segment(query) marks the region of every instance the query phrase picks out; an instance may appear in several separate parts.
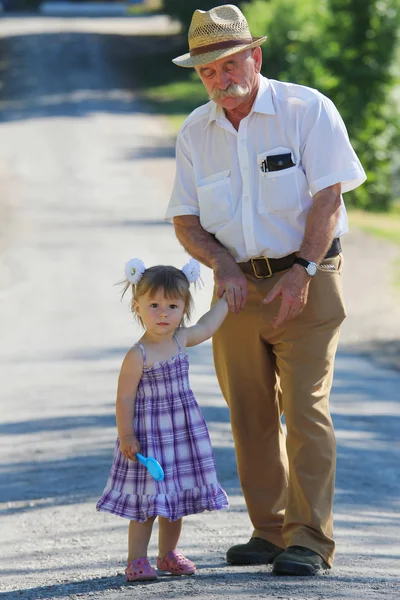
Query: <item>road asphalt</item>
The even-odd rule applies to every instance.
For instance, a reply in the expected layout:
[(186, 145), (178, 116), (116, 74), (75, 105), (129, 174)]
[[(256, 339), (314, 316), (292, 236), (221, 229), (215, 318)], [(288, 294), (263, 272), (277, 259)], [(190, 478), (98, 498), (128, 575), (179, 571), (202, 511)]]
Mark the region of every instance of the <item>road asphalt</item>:
[[(105, 484), (116, 434), (114, 404), (117, 374), (125, 352), (141, 333), (132, 321), (127, 302), (120, 302), (116, 282), (122, 277), (124, 262), (133, 254), (149, 265), (165, 262), (180, 267), (188, 260), (163, 217), (174, 174), (173, 139), (163, 119), (150, 114), (137, 98), (133, 87), (135, 57), (126, 58), (133, 36), (156, 30), (161, 20), (13, 18), (2, 18), (1, 62), (4, 86), (1, 91), (0, 116), (0, 329), (1, 431), (0, 446), (0, 597), (8, 600), (168, 598), (255, 598), (291, 600), (376, 599), (397, 600), (400, 596), (399, 436), (400, 372), (361, 354), (371, 335), (384, 345), (400, 331), (396, 300), (389, 288), (389, 258), (395, 260), (396, 250), (354, 231), (345, 241), (345, 278), (350, 308), (337, 361), (331, 408), (338, 441), (338, 469), (335, 501), (337, 558), (331, 574), (313, 578), (273, 577), (270, 566), (229, 567), (224, 560), (228, 546), (249, 539), (251, 528), (238, 482), (228, 411), (220, 394), (213, 369), (210, 343), (191, 350), (191, 382), (210, 428), (220, 480), (229, 494), (230, 510), (185, 518), (180, 549), (198, 564), (198, 574), (188, 579), (161, 577), (154, 583), (129, 585), (124, 582), (127, 521), (95, 511), (95, 503)], [(212, 273), (204, 268), (205, 290), (196, 293), (196, 318), (207, 309), (212, 289)], [(150, 545), (150, 559), (156, 557), (155, 535)]]

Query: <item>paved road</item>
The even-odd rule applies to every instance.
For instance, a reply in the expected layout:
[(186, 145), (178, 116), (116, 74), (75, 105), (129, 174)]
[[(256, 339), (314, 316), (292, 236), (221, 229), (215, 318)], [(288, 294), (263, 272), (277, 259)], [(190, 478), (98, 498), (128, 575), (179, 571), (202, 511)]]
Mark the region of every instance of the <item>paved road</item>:
[[(126, 522), (95, 511), (94, 505), (105, 483), (115, 437), (114, 404), (116, 377), (123, 354), (139, 333), (131, 320), (126, 302), (121, 304), (114, 283), (120, 278), (125, 260), (135, 254), (150, 264), (166, 261), (180, 267), (187, 258), (162, 218), (173, 176), (173, 144), (161, 119), (147, 115), (134, 93), (134, 44), (128, 33), (137, 33), (138, 21), (100, 20), (2, 19), (3, 37), (1, 48), (5, 80), (0, 115), (0, 177), (2, 192), (0, 211), (0, 378), (1, 382), (0, 495), (1, 534), (0, 559), (2, 597), (9, 599), (118, 598), (195, 598), (398, 599), (400, 592), (399, 448), (398, 444), (400, 374), (341, 350), (331, 406), (338, 436), (338, 472), (336, 502), (337, 563), (329, 576), (311, 579), (275, 578), (268, 567), (231, 568), (223, 562), (228, 545), (248, 538), (250, 527), (238, 484), (227, 410), (220, 396), (213, 370), (209, 343), (192, 350), (192, 383), (209, 424), (221, 479), (231, 498), (230, 511), (186, 518), (181, 548), (199, 564), (198, 576), (185, 580), (161, 578), (158, 583), (129, 587), (122, 578), (125, 556)], [(197, 295), (198, 315), (207, 308), (211, 291), (212, 274), (204, 272), (208, 288)], [(140, 20), (140, 33), (155, 24)], [(150, 553), (153, 557), (156, 549), (153, 539)]]

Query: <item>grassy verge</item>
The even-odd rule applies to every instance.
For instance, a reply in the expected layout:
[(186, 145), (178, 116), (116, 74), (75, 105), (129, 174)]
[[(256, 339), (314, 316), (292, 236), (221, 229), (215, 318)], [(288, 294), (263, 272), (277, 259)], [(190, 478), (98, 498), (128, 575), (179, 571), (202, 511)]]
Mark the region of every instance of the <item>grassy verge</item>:
[[(374, 236), (385, 240), (400, 246), (400, 204), (397, 204), (391, 212), (387, 213), (373, 213), (356, 210), (349, 210), (349, 220), (350, 226), (354, 226)], [(400, 266), (397, 260), (394, 264), (394, 282), (396, 287), (400, 289)]]
[(196, 108), (207, 101), (207, 95), (204, 91), (203, 85), (201, 81), (189, 76), (188, 80), (177, 81), (162, 85), (160, 85), (147, 89), (144, 93), (148, 101), (150, 101), (158, 111), (167, 116), (173, 130), (177, 133), (185, 118)]
[(141, 96), (152, 111), (167, 117), (173, 133), (177, 132), (185, 118), (197, 107), (208, 101), (208, 97), (202, 84), (193, 69), (179, 67), (172, 63), (172, 58), (187, 52), (187, 37), (178, 35), (162, 36), (162, 39), (155, 38), (151, 43), (152, 51), (135, 64), (135, 77)]
[(146, 0), (140, 4), (133, 4), (130, 6), (128, 6), (128, 14), (139, 16), (144, 15), (152, 14), (156, 13), (161, 12), (162, 6), (162, 0)]
[(395, 208), (392, 212), (386, 213), (374, 213), (355, 210), (349, 210), (349, 217), (350, 225), (355, 226), (377, 237), (387, 240), (400, 246), (400, 208)]

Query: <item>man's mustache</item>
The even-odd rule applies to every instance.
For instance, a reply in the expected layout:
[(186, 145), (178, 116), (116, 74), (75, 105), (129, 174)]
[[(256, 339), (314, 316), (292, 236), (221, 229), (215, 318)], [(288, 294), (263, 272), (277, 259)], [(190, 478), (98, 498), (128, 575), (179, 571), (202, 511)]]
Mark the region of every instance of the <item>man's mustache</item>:
[(209, 95), (210, 100), (216, 101), (221, 100), (228, 97), (243, 97), (249, 94), (249, 88), (246, 84), (242, 86), (236, 83), (231, 83), (224, 91), (216, 87)]

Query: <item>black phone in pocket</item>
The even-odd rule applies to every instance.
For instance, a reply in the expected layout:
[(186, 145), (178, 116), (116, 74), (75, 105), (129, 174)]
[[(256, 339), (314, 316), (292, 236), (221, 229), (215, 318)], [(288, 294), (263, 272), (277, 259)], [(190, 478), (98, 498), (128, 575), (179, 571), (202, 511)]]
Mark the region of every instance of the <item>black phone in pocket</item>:
[(282, 154), (274, 155), (266, 157), (267, 171), (269, 172), (274, 171), (278, 171), (286, 169), (295, 166), (295, 164), (292, 159), (292, 153), (284, 153)]

